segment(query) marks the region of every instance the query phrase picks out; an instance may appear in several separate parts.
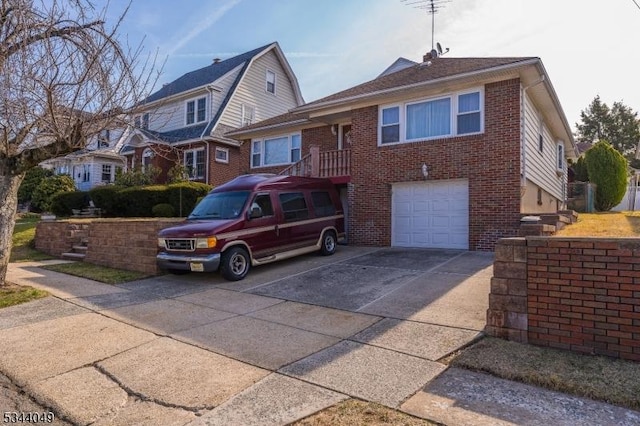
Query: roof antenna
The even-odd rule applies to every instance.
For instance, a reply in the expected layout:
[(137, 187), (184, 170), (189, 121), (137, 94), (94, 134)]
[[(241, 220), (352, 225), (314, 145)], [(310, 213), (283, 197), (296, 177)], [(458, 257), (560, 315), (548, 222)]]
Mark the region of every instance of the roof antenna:
[(432, 58), (436, 58), (449, 52), (449, 48), (442, 49), (440, 43), (435, 43), (435, 14), (439, 12), (439, 10), (443, 8), (446, 3), (449, 3), (453, 0), (399, 0), (405, 4), (405, 5), (424, 10), (431, 15), (432, 25), (431, 51), (427, 54)]

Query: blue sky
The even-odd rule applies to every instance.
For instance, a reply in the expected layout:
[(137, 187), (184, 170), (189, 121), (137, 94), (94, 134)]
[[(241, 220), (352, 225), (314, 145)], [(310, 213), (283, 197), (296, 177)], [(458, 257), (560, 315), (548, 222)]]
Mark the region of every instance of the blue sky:
[[(297, 76), (305, 101), (311, 101), (374, 78), (400, 56), (417, 61), (431, 48), (431, 16), (407, 4), (418, 0), (134, 0), (119, 33), (135, 46), (144, 38), (144, 50), (158, 53), (160, 60), (165, 62), (159, 84), (170, 82), (184, 73), (208, 65), (215, 56), (224, 59), (274, 41), (279, 42)], [(640, 37), (640, 8), (631, 0), (451, 0), (436, 15), (436, 41), (451, 49), (447, 56), (456, 57), (515, 56), (536, 56), (541, 57), (572, 127), (579, 118), (579, 114), (598, 93), (607, 104), (620, 100), (640, 113), (640, 93), (637, 82), (640, 69), (640, 58), (637, 47)], [(115, 15), (126, 7), (127, 0), (111, 0), (110, 13)]]

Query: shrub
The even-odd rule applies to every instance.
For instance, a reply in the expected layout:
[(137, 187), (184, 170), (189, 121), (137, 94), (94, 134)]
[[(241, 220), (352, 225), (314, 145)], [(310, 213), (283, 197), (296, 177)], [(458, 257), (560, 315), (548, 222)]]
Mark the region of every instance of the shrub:
[(583, 182), (589, 182), (589, 176), (587, 167), (585, 159), (585, 156), (580, 156), (577, 161), (573, 166), (574, 175), (576, 181)]
[(137, 168), (127, 171), (118, 171), (115, 177), (114, 184), (123, 187), (135, 187), (149, 185), (153, 185), (161, 172), (161, 169), (154, 167), (146, 167), (146, 169)]
[(624, 196), (626, 191), (628, 174), (627, 169), (627, 160), (606, 141), (599, 141), (588, 150), (585, 154), (585, 160), (587, 167), (590, 182), (596, 184), (595, 207), (598, 211), (607, 211), (620, 203)]
[(198, 202), (198, 198), (206, 196), (211, 189), (211, 186), (202, 183), (192, 182), (184, 182), (173, 184), (167, 186), (167, 202), (173, 206), (175, 212), (182, 217), (186, 217), (193, 209)]
[(88, 206), (90, 198), (88, 192), (78, 191), (74, 191), (72, 192), (60, 192), (53, 197), (51, 203), (51, 212), (57, 216), (63, 217), (72, 215), (72, 210), (76, 209), (80, 210)]
[(36, 188), (32, 195), (32, 206), (41, 211), (50, 211), (53, 198), (59, 193), (66, 192), (72, 192), (76, 190), (74, 181), (69, 175), (57, 175), (44, 178)]
[(113, 185), (106, 185), (100, 186), (94, 188), (89, 191), (89, 195), (95, 206), (96, 207), (100, 208), (103, 216), (114, 217), (122, 215), (117, 205), (118, 197), (118, 192), (122, 189)]
[(153, 205), (152, 212), (154, 217), (174, 217), (175, 213), (173, 206), (170, 204), (165, 203), (161, 203), (154, 206)]
[(18, 201), (21, 203), (25, 203), (31, 201), (32, 195), (36, 188), (42, 181), (45, 178), (53, 175), (52, 171), (43, 168), (38, 166), (32, 168), (27, 171), (18, 191)]
[(166, 190), (166, 186), (154, 185), (155, 186), (136, 187), (126, 188), (117, 192), (115, 206), (117, 215), (127, 217), (152, 217), (152, 207), (158, 204), (167, 202)]

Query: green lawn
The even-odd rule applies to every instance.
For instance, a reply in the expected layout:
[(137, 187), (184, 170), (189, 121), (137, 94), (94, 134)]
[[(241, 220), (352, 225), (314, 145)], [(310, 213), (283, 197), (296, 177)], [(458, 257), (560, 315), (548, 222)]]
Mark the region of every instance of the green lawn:
[(13, 245), (10, 258), (10, 262), (25, 262), (52, 259), (52, 257), (44, 253), (35, 250), (35, 236), (36, 226), (40, 219), (37, 217), (27, 217), (29, 218), (19, 219), (16, 222), (13, 234)]

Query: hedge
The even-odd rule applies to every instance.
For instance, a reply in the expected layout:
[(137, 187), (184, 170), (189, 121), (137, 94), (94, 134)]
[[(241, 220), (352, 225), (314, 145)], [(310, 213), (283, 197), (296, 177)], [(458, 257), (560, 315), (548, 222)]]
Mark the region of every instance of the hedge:
[(79, 191), (74, 191), (72, 192), (65, 192), (59, 193), (52, 198), (51, 207), (51, 212), (57, 216), (64, 217), (72, 215), (72, 210), (76, 209), (80, 210), (89, 206), (89, 195), (87, 192)]
[(59, 216), (71, 216), (71, 209), (80, 209), (89, 206), (89, 200), (93, 201), (95, 207), (100, 208), (103, 216), (112, 217), (154, 217), (153, 207), (159, 204), (169, 204), (177, 216), (186, 217), (193, 209), (199, 200), (211, 190), (211, 186), (205, 184), (193, 182), (184, 182), (168, 185), (156, 185), (140, 187), (121, 187), (114, 185), (107, 185), (94, 188), (87, 192), (79, 191), (74, 192), (75, 196), (69, 196), (60, 200), (58, 204), (58, 212), (53, 211)]
[(88, 192), (89, 198), (93, 201), (95, 206), (100, 208), (102, 216), (109, 217), (123, 216), (118, 213), (119, 209), (117, 205), (117, 193), (123, 188), (112, 185), (105, 185), (103, 186), (99, 186), (92, 189)]

